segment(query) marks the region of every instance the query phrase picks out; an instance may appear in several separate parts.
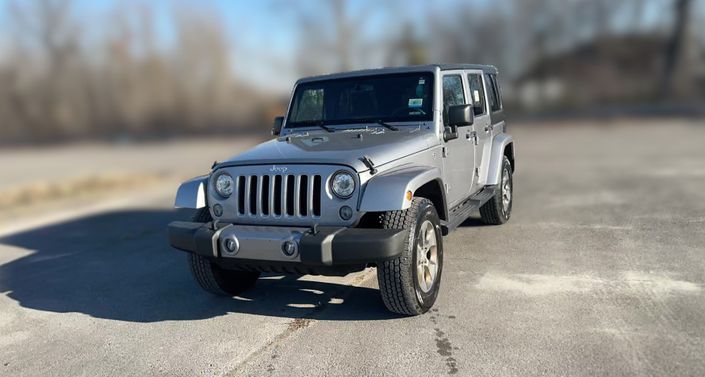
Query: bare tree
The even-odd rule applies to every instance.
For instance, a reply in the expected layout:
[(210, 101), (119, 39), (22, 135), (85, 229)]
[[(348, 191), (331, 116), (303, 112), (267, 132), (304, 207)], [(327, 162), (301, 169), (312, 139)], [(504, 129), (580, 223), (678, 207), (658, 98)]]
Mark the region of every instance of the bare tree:
[(689, 54), (693, 52), (693, 48), (691, 45), (691, 18), (693, 6), (692, 0), (674, 0), (674, 14), (672, 30), (666, 49), (665, 54), (664, 74), (663, 75), (660, 92), (664, 98), (669, 98), (678, 94), (683, 95), (688, 91), (687, 84), (691, 75), (689, 63)]
[[(76, 116), (76, 112), (70, 110), (73, 104), (71, 97), (80, 90), (73, 76), (81, 69), (77, 65), (79, 51), (78, 26), (71, 14), (71, 1), (47, 0), (40, 0), (32, 3), (22, 3), (15, 1), (8, 3), (8, 9), (15, 26), (15, 40), (26, 55), (41, 63), (35, 67), (33, 84), (26, 85), (21, 93), (13, 93), (14, 102), (22, 113), (22, 117), (28, 126), (33, 128), (33, 133), (39, 135), (51, 135), (55, 129), (73, 130), (77, 133), (82, 126)], [(41, 108), (42, 112), (38, 113), (35, 108)]]
[(395, 24), (401, 27), (403, 22), (390, 23), (384, 30), (372, 29), (370, 22), (375, 16), (382, 14), (393, 14), (399, 4), (395, 1), (381, 3), (362, 0), (354, 2), (349, 0), (317, 0), (289, 10), (289, 15), (294, 17), (298, 26), (299, 52), (297, 59), (298, 71), (303, 75), (319, 74), (324, 72), (348, 70), (382, 62), (385, 57), (385, 50), (393, 40), (392, 35), (395, 30)]

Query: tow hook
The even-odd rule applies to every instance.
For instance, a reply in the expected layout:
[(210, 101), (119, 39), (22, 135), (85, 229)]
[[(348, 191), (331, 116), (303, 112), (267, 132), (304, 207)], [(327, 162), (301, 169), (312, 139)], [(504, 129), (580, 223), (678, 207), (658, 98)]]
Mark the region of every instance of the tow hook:
[(318, 223), (314, 223), (309, 231), (311, 235), (316, 235), (318, 232)]

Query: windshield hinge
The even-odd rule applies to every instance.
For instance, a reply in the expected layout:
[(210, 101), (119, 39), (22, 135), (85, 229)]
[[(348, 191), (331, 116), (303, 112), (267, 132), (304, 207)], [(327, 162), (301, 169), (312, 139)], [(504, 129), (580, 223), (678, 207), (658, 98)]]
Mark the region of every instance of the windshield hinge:
[(370, 172), (371, 176), (372, 175), (376, 174), (377, 170), (374, 166), (374, 164), (370, 157), (365, 155), (366, 156), (361, 157), (360, 160), (364, 164), (369, 168)]
[(443, 147), (442, 148), (442, 156), (443, 158), (447, 158), (449, 153), (448, 154), (448, 150), (445, 146)]

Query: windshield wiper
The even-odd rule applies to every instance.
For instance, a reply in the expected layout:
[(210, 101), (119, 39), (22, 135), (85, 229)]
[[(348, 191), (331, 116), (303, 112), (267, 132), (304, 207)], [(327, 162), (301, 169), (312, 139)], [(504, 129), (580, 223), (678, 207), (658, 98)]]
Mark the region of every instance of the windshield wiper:
[(398, 127), (394, 126), (382, 121), (383, 120), (376, 120), (373, 122), (384, 127), (390, 130), (394, 131), (398, 131), (399, 129)]
[[(310, 125), (312, 126), (316, 126), (330, 133), (336, 131), (332, 128), (325, 125), (323, 120), (310, 120), (312, 121), (307, 121), (297, 122), (297, 123), (308, 126)], [(296, 128), (295, 126), (294, 129)]]
[(333, 133), (334, 131), (334, 129), (325, 125), (323, 122), (324, 121), (319, 122), (321, 123), (315, 124), (319, 127), (330, 133)]

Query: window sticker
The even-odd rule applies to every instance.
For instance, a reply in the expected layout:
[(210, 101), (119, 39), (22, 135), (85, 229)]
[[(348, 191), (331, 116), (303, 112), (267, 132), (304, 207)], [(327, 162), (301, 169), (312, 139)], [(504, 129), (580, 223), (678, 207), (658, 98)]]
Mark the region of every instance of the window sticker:
[(421, 85), (425, 84), (425, 79), (419, 79), (418, 84)]
[(474, 90), (473, 93), (474, 98), (474, 102), (479, 102), (480, 100), (480, 94), (479, 90)]
[(421, 108), (423, 103), (423, 99), (421, 98), (410, 98), (408, 102), (408, 107), (411, 108)]

